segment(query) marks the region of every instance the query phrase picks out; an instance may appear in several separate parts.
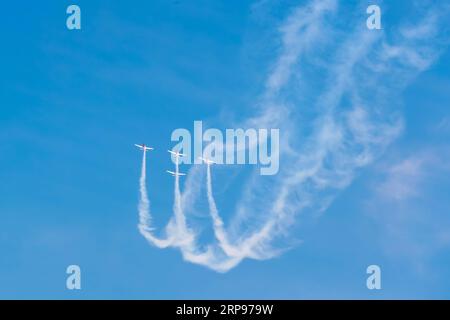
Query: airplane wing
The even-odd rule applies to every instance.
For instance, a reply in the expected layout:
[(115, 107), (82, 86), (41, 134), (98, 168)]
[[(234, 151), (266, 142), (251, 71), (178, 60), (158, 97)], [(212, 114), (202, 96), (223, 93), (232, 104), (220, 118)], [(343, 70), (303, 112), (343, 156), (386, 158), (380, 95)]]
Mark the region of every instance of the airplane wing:
[(150, 150), (154, 150), (154, 148), (145, 146), (145, 145), (134, 144), (135, 146), (142, 150), (146, 151)]
[(187, 174), (182, 173), (178, 173), (171, 171), (167, 170), (165, 171), (173, 176), (184, 176)]
[(200, 157), (198, 158), (207, 164), (215, 164), (215, 162), (207, 158)]
[(186, 155), (178, 152), (176, 152), (169, 150), (168, 151), (168, 152), (176, 156), (177, 157), (184, 156)]

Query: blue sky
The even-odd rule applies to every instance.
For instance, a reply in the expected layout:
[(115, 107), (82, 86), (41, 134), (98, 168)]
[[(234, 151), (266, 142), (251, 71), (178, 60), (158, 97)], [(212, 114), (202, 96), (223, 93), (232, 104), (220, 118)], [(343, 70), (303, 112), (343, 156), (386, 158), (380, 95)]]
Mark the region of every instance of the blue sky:
[[(82, 13), (82, 30), (68, 31), (65, 25), (67, 3), (59, 1), (4, 5), (0, 33), (3, 39), (0, 84), (0, 298), (279, 298), (298, 299), (321, 298), (450, 298), (450, 206), (449, 189), (450, 87), (448, 4), (431, 1), (375, 1), (382, 9), (382, 30), (366, 30), (366, 1), (175, 1), (136, 1), (131, 5), (121, 1), (79, 1)], [(258, 232), (267, 220), (276, 225), (250, 251), (257, 254), (283, 251), (259, 261), (244, 253), (237, 265), (224, 273), (184, 260), (178, 247), (163, 250), (149, 244), (137, 230), (141, 154), (132, 144), (145, 142), (157, 149), (147, 157), (148, 186), (154, 227), (159, 234), (172, 215), (173, 179), (163, 171), (174, 167), (165, 150), (174, 147), (169, 135), (177, 128), (191, 129), (195, 119), (221, 129), (257, 122), (281, 129), (280, 171), (277, 176), (248, 178), (254, 168), (250, 166), (213, 167), (213, 183), (217, 204), (227, 227), (239, 237)], [(199, 194), (199, 204), (186, 210), (190, 226), (200, 233), (199, 248), (215, 242), (204, 194)], [(66, 266), (77, 263), (82, 269), (82, 291), (66, 290)], [(382, 269), (382, 291), (366, 289), (366, 268), (373, 263)], [(187, 181), (204, 181), (204, 172), (183, 164), (181, 171), (190, 173)], [(272, 213), (268, 208), (278, 200), (282, 209)], [(181, 179), (183, 191), (190, 190)], [(240, 218), (238, 208), (247, 214)]]

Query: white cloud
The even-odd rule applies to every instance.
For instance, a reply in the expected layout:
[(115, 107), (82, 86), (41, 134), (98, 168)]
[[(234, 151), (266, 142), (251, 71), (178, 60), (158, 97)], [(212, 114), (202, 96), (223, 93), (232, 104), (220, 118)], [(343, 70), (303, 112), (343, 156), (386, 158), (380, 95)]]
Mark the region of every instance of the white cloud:
[(366, 202), (367, 211), (377, 224), (373, 226), (379, 229), (380, 240), (385, 252), (392, 258), (408, 261), (417, 271), (424, 272), (427, 268), (427, 261), (440, 251), (447, 248), (450, 244), (450, 218), (448, 214), (448, 198), (445, 193), (441, 194), (437, 190), (448, 188), (450, 181), (449, 176), (450, 168), (447, 162), (449, 155), (448, 147), (432, 147), (416, 149), (413, 154), (394, 161), (389, 159), (376, 170), (377, 182), (374, 186), (374, 193)]
[(426, 176), (426, 169), (427, 163), (425, 158), (421, 157), (413, 156), (414, 157), (403, 160), (399, 163), (387, 169), (387, 177), (385, 181), (380, 184), (377, 188), (378, 193), (383, 197), (387, 199), (400, 200), (405, 200), (409, 198), (419, 196), (421, 184)]
[(447, 117), (442, 118), (440, 122), (437, 125), (436, 130), (442, 132), (449, 132), (450, 130), (450, 117), (447, 116)]

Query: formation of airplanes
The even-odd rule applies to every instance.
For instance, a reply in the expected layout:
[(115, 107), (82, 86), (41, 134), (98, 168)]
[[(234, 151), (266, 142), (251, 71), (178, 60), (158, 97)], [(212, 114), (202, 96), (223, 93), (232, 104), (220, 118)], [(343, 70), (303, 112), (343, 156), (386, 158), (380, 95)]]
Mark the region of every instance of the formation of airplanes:
[[(135, 144), (136, 147), (145, 152), (154, 150), (154, 148), (150, 147), (149, 147), (144, 144), (138, 145), (140, 144)], [(215, 162), (209, 159), (203, 157), (199, 157), (200, 161), (201, 160), (209, 166), (210, 165), (215, 164)], [(187, 175), (185, 173), (175, 172), (168, 170), (165, 171), (175, 177), (178, 176), (183, 176)], [(169, 150), (168, 151), (168, 152), (178, 158), (185, 156), (187, 155), (181, 153)]]

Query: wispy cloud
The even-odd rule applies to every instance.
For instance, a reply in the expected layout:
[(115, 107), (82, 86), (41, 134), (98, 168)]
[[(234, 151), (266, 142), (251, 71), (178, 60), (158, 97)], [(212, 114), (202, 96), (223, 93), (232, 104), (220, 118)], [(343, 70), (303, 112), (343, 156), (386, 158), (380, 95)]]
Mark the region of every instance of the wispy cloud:
[(380, 195), (386, 199), (399, 200), (403, 200), (420, 195), (420, 191), (421, 183), (426, 175), (426, 166), (429, 165), (426, 158), (414, 156), (414, 157), (402, 160), (401, 162), (387, 169), (387, 177), (381, 184), (377, 186), (377, 190)]
[(448, 198), (446, 193), (441, 194), (436, 190), (448, 188), (450, 167), (447, 163), (449, 152), (448, 147), (435, 147), (417, 148), (413, 153), (395, 160), (387, 159), (382, 162), (376, 170), (377, 181), (374, 185), (374, 192), (366, 204), (367, 211), (376, 223), (374, 227), (380, 228), (382, 236), (380, 240), (387, 254), (395, 258), (407, 259), (418, 271), (425, 271), (427, 264), (427, 260), (440, 250), (448, 248), (449, 244), (450, 224), (450, 217), (448, 217)]
[(197, 244), (195, 232), (187, 226), (186, 214), (201, 195), (201, 189), (194, 181), (201, 181), (204, 175), (197, 167), (191, 168), (184, 192), (180, 196), (178, 179), (175, 186), (174, 218), (166, 230), (171, 238), (178, 239), (171, 245), (180, 248), (185, 260), (204, 265), (214, 270), (224, 272), (234, 267), (245, 258), (264, 259), (273, 257), (281, 252), (273, 243), (287, 234), (298, 214), (307, 210), (324, 211), (339, 191), (348, 186), (360, 168), (373, 162), (401, 132), (403, 124), (400, 110), (402, 90), (419, 74), (435, 61), (444, 47), (439, 27), (444, 15), (438, 4), (417, 17), (406, 17), (409, 24), (390, 27), (391, 32), (366, 30), (364, 20), (353, 21), (352, 8), (342, 6), (335, 0), (315, 0), (293, 9), (279, 28), (281, 40), (280, 53), (267, 76), (264, 91), (255, 104), (258, 108), (255, 116), (238, 125), (242, 127), (282, 128), (280, 155), (282, 162), (278, 176), (261, 179), (255, 172), (242, 189), (243, 197), (236, 205), (234, 212), (226, 212), (227, 216), (232, 217), (228, 228), (220, 217), (214, 198), (210, 168), (207, 173), (207, 193), (216, 242), (205, 245)]
[(432, 148), (430, 147), (426, 149), (416, 150), (413, 155), (401, 159), (387, 165), (382, 165), (378, 173), (382, 178), (376, 185), (376, 193), (380, 200), (403, 202), (411, 200), (413, 198), (418, 198), (423, 194), (426, 189), (426, 184), (429, 184), (431, 180), (436, 180), (442, 173), (446, 174), (450, 169), (450, 167), (445, 160), (450, 153), (445, 148), (439, 147)]
[(447, 116), (447, 117), (442, 118), (437, 125), (436, 128), (437, 131), (446, 133), (449, 132), (450, 132), (450, 117)]

